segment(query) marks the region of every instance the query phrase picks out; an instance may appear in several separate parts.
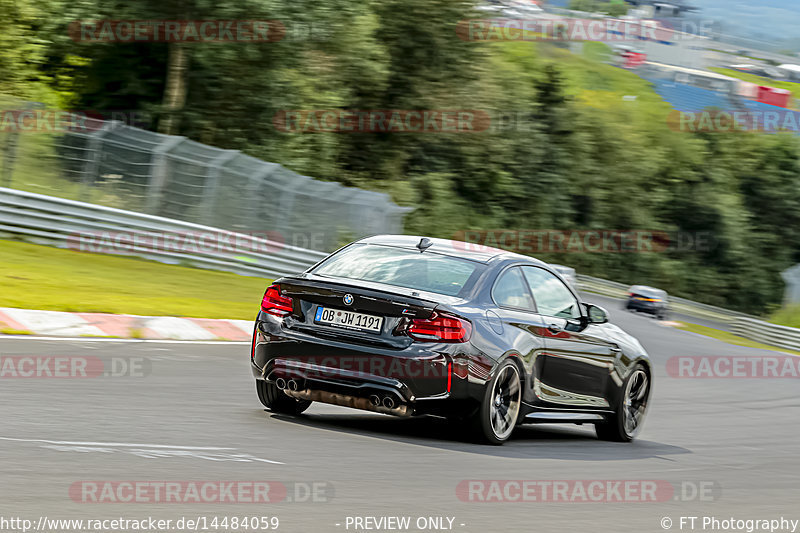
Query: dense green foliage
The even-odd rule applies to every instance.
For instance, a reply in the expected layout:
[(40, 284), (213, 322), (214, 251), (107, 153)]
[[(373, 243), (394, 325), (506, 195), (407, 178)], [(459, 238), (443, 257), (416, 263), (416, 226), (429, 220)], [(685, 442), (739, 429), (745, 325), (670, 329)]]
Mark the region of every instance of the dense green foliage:
[[(534, 254), (544, 259), (574, 266), (579, 272), (624, 282), (654, 284), (673, 294), (756, 313), (766, 311), (780, 301), (783, 288), (779, 273), (800, 259), (800, 162), (797, 138), (788, 135), (679, 133), (668, 128), (669, 106), (637, 75), (574, 53), (557, 44), (522, 42), (468, 42), (456, 34), (458, 21), (482, 17), (462, 0), (370, 0), (354, 3), (343, 0), (247, 0), (243, 2), (199, 0), (145, 0), (114, 5), (91, 0), (75, 3), (0, 0), (14, 15), (2, 21), (0, 60), (5, 76), (1, 90), (29, 97), (34, 86), (58, 94), (62, 104), (83, 109), (137, 109), (161, 113), (170, 46), (163, 43), (76, 43), (67, 37), (67, 23), (80, 19), (280, 19), (290, 31), (281, 42), (190, 44), (186, 102), (180, 113), (180, 135), (280, 163), (300, 173), (391, 193), (397, 202), (417, 208), (406, 220), (406, 231), (448, 237), (467, 229), (629, 229), (712, 234), (709, 244), (698, 249), (645, 253), (608, 253)], [(281, 109), (464, 109), (489, 111), (494, 121), (487, 131), (476, 133), (287, 133), (277, 130), (272, 120)]]

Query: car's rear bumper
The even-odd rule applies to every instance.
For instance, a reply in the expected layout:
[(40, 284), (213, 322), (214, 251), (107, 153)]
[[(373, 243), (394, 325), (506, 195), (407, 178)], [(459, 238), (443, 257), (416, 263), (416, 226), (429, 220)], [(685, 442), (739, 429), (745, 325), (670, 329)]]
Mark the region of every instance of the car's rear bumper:
[[(460, 372), (456, 367), (461, 359), (453, 355), (460, 349), (451, 345), (431, 343), (402, 350), (373, 346), (362, 346), (285, 330), (278, 319), (262, 316), (263, 320), (257, 321), (251, 364), (252, 376), (280, 385), (289, 396), (358, 408), (365, 408), (364, 401), (374, 402), (376, 397), (382, 404), (407, 407), (409, 414), (435, 413), (443, 408), (442, 404), (476, 400), (473, 396), (479, 394), (466, 378), (466, 372)], [(385, 413), (385, 409), (369, 409)]]
[(662, 303), (658, 302), (647, 302), (631, 299), (627, 303), (627, 308), (633, 310), (637, 311), (651, 314), (655, 315), (660, 313), (666, 310), (666, 306)]

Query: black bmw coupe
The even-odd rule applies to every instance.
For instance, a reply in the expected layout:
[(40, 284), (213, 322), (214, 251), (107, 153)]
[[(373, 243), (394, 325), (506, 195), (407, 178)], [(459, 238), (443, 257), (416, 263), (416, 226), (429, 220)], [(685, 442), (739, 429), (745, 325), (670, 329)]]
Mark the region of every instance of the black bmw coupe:
[(617, 441), (632, 441), (643, 423), (652, 388), (653, 374), (650, 361), (640, 342), (609, 322), (605, 309), (583, 301), (548, 264), (530, 257), (456, 241), (384, 234), (360, 240), (343, 247), (303, 273), (278, 279), (266, 290), (255, 325), (251, 353), (251, 366), (259, 399), (270, 411), (299, 415), (315, 401), (403, 417), (421, 415), (443, 416), (457, 424), (471, 424), (480, 439), (495, 444), (504, 443), (521, 423), (593, 423), (600, 438)]

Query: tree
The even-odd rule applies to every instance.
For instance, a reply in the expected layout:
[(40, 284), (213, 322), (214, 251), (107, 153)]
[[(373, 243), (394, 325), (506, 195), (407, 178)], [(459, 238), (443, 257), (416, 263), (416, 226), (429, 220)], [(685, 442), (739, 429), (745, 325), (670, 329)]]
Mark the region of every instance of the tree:
[(45, 77), (42, 71), (45, 61), (45, 46), (37, 32), (39, 26), (46, 15), (32, 0), (0, 0), (0, 61), (0, 94), (13, 95), (21, 98), (35, 100), (45, 98)]

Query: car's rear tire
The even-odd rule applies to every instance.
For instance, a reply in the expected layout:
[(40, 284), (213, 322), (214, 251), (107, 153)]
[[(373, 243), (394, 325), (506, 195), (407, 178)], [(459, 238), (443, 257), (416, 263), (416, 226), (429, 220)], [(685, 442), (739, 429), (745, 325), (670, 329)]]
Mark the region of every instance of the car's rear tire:
[(602, 440), (621, 442), (630, 442), (636, 437), (644, 420), (651, 390), (651, 382), (650, 375), (642, 364), (637, 364), (624, 382), (615, 414), (609, 416), (606, 421), (595, 424), (597, 436)]
[(262, 380), (256, 380), (256, 388), (259, 399), (263, 405), (272, 411), (277, 413), (294, 415), (302, 413), (311, 405), (311, 401), (295, 399), (284, 394), (275, 384)]
[(501, 445), (510, 437), (518, 421), (522, 400), (522, 388), (519, 367), (512, 361), (507, 359), (499, 365), (494, 376), (487, 385), (483, 400), (473, 419), (476, 433), (481, 440), (496, 445)]

